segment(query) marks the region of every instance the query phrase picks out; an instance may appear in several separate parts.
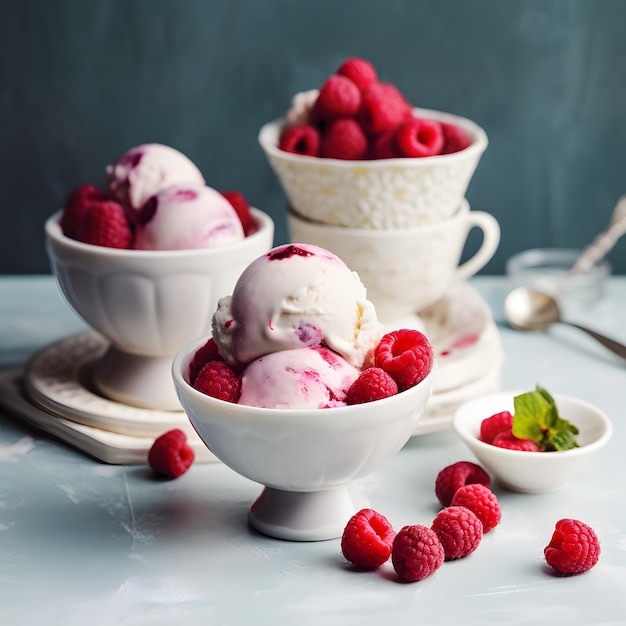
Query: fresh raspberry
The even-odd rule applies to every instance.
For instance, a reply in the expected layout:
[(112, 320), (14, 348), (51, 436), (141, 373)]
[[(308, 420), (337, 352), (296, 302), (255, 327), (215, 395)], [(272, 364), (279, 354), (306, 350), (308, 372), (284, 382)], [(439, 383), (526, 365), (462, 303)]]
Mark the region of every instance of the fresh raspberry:
[(544, 555), (547, 562), (554, 569), (565, 574), (578, 574), (586, 572), (598, 562), (600, 554), (600, 542), (594, 530), (586, 524), (578, 520), (565, 518), (560, 520), (556, 523), (554, 532), (548, 546), (544, 550)]
[(502, 448), (519, 451), (536, 452), (542, 452), (541, 448), (534, 440), (517, 438), (511, 431), (507, 432), (501, 432), (496, 435), (492, 441), (492, 445)]
[(479, 436), (480, 440), (486, 443), (491, 444), (496, 435), (502, 432), (511, 432), (513, 421), (513, 415), (507, 410), (492, 415), (482, 420), (480, 427), (480, 432)]
[(377, 72), (371, 63), (363, 58), (347, 58), (337, 69), (336, 74), (347, 77), (358, 87), (360, 91), (363, 91), (372, 84), (378, 81)]
[(401, 124), (396, 132), (396, 143), (400, 152), (403, 156), (411, 158), (418, 158), (431, 156), (439, 154), (443, 146), (444, 142), (443, 134), (439, 123), (433, 120), (424, 119), (412, 117)]
[(221, 192), (235, 210), (241, 222), (245, 236), (249, 236), (258, 230), (258, 225), (252, 214), (250, 205), (243, 193), (235, 190), (228, 190)]
[(447, 466), (441, 470), (437, 476), (435, 483), (435, 492), (441, 504), (445, 507), (450, 506), (455, 493), (460, 488), (469, 484), (478, 483), (490, 488), (490, 477), (480, 465), (467, 461), (460, 461)]
[(299, 124), (291, 127), (285, 130), (281, 135), (278, 146), (281, 150), (292, 153), (307, 156), (315, 157), (319, 156), (320, 140), (320, 134), (317, 128), (308, 124)]
[(454, 124), (444, 122), (440, 122), (444, 140), (444, 144), (440, 154), (448, 154), (460, 151), (470, 146), (472, 142), (463, 130)]
[(430, 372), (433, 360), (433, 351), (430, 342), (422, 332), (414, 329), (402, 329), (386, 333), (375, 348), (375, 366), (384, 369), (396, 382), (400, 392), (421, 382)]
[(396, 135), (395, 131), (388, 131), (375, 137), (370, 143), (368, 154), (369, 158), (374, 159), (378, 159), (399, 158), (403, 156), (398, 149), (396, 142)]
[(396, 383), (382, 368), (371, 367), (362, 371), (358, 378), (353, 382), (346, 395), (346, 404), (352, 405), (370, 402), (392, 396), (398, 393), (398, 388)]
[(440, 511), (434, 519), (430, 528), (435, 532), (443, 546), (446, 560), (452, 560), (466, 557), (478, 548), (483, 536), (483, 526), (475, 513), (465, 507), (459, 506), (451, 506)]
[(361, 104), (361, 93), (358, 87), (350, 78), (336, 74), (331, 76), (322, 84), (317, 98), (313, 106), (312, 115), (317, 121), (331, 121), (339, 118), (350, 117), (354, 116), (359, 111)]
[(497, 499), (494, 493), (485, 485), (478, 483), (473, 483), (459, 488), (454, 495), (451, 504), (453, 506), (463, 506), (475, 513), (482, 523), (484, 533), (488, 532), (498, 525), (501, 519), (501, 510)]
[(391, 555), (393, 566), (397, 574), (404, 580), (412, 582), (421, 580), (432, 574), (440, 568), (444, 561), (445, 557), (444, 549), (436, 533), (426, 526), (415, 524), (417, 525), (404, 526), (397, 534), (394, 540)]
[(179, 429), (173, 429), (156, 438), (151, 447), (148, 454), (148, 462), (150, 467), (157, 473), (169, 478), (177, 478), (186, 472), (193, 462), (195, 457), (193, 450), (187, 443), (187, 439), (185, 433)]
[(220, 355), (215, 340), (211, 337), (196, 351), (189, 365), (189, 379), (191, 384), (193, 385), (199, 372), (206, 363), (214, 361), (223, 361), (223, 359)]
[(396, 534), (386, 517), (370, 508), (361, 510), (351, 517), (344, 530), (341, 541), (341, 549), (345, 558), (355, 565), (365, 568), (377, 568), (390, 558), (393, 542)]
[(241, 381), (236, 372), (223, 361), (210, 361), (203, 366), (198, 373), (192, 386), (197, 390), (210, 396), (224, 401), (236, 403), (239, 398), (241, 390)]
[(320, 157), (348, 160), (358, 160), (364, 158), (368, 145), (367, 139), (360, 126), (355, 120), (348, 118), (342, 118), (331, 122), (322, 134), (321, 142)]
[(88, 206), (76, 231), (75, 239), (84, 243), (112, 248), (127, 249), (132, 247), (133, 241), (133, 234), (128, 222), (125, 211), (121, 204), (111, 200), (107, 200)]
[(377, 82), (370, 85), (362, 94), (362, 106), (357, 116), (367, 134), (377, 134), (396, 129), (401, 123), (411, 115), (411, 107), (399, 90), (391, 83)]
[(107, 200), (106, 194), (98, 188), (92, 185), (84, 185), (75, 189), (70, 195), (67, 200), (61, 217), (60, 224), (63, 233), (68, 237), (76, 239), (76, 234), (85, 214), (89, 207)]

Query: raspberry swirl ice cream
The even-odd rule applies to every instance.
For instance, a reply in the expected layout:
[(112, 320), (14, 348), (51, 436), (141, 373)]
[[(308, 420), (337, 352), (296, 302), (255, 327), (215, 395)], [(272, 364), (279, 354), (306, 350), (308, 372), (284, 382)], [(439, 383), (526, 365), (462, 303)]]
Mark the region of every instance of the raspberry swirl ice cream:
[(204, 179), (199, 169), (188, 157), (172, 147), (156, 143), (150, 143), (137, 146), (127, 151), (112, 165), (106, 167), (108, 192), (126, 209), (130, 222), (134, 221), (142, 207), (151, 197), (167, 187), (179, 184), (204, 184)]
[(373, 304), (367, 299), (366, 290), (358, 276), (339, 258), (323, 248), (306, 244), (286, 244), (275, 248), (257, 259), (247, 267), (238, 280), (232, 294), (221, 299), (212, 320), (213, 334), (221, 355), (229, 363), (235, 365), (245, 364), (268, 353), (323, 344), (338, 354), (354, 367), (361, 368), (383, 334), (383, 325), (378, 321)]

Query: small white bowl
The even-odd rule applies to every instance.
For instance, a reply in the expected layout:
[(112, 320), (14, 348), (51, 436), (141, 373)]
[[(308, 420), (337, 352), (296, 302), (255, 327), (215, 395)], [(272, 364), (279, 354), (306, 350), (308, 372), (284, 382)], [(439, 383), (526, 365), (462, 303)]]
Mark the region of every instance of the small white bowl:
[(576, 426), (580, 431), (576, 438), (580, 447), (560, 452), (528, 452), (505, 449), (483, 442), (479, 439), (480, 425), (482, 420), (506, 409), (513, 413), (513, 398), (523, 392), (503, 392), (471, 400), (459, 407), (453, 417), (452, 428), (471, 450), (480, 463), (503, 487), (512, 491), (527, 493), (544, 493), (557, 490), (581, 473), (590, 463), (612, 436), (612, 425), (606, 414), (598, 408), (582, 400), (559, 394), (552, 394), (561, 416)]
[(189, 364), (196, 351), (207, 339), (202, 339), (185, 348), (175, 357), (172, 372), (181, 403), (199, 436), (218, 459), (242, 476), (265, 486), (261, 494), (249, 509), (249, 522), (256, 529), (271, 536), (289, 540), (310, 541), (340, 537), (348, 519), (367, 503), (351, 491), (351, 483), (375, 470), (405, 445), (414, 432), (430, 398), (436, 368), (418, 385), (394, 396), (374, 402), (358, 405), (315, 410), (271, 409), (246, 406), (219, 400), (197, 391), (189, 384), (188, 373)]
[(441, 221), (453, 215), (461, 203), (480, 159), (488, 144), (487, 135), (483, 129), (471, 120), (443, 112), (417, 108), (413, 110), (417, 116), (455, 124), (464, 130), (472, 142), (468, 148), (454, 153), (421, 158), (400, 158), (354, 161), (304, 156), (286, 152), (277, 147), (284, 120), (280, 118), (261, 127), (258, 140), (283, 188), (291, 206), (302, 216), (314, 221), (346, 227), (378, 229), (416, 227)]
[(220, 248), (158, 251), (124, 250), (86, 244), (64, 236), (59, 223), (61, 212), (54, 213), (45, 224), (46, 246), (51, 265), (61, 290), (70, 305), (89, 325), (105, 337), (112, 345), (95, 366), (94, 382), (103, 395), (119, 402), (148, 409), (181, 410), (171, 377), (171, 363), (177, 352), (190, 342), (207, 333), (219, 298), (231, 293), (236, 280), (249, 263), (272, 247), (275, 225), (268, 214), (252, 209), (260, 227), (257, 232), (234, 244)]

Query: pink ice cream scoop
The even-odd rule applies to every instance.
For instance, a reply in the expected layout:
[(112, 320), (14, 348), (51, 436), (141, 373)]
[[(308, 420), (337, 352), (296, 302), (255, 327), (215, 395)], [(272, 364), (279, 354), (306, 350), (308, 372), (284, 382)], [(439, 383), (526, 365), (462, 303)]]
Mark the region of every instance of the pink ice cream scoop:
[(204, 184), (204, 179), (200, 171), (189, 158), (174, 148), (162, 144), (152, 143), (138, 146), (129, 150), (120, 157), (116, 163), (107, 167), (107, 184), (110, 194), (124, 206), (131, 222), (135, 221), (139, 211), (150, 198), (165, 188), (177, 184)]
[(275, 352), (261, 357), (251, 362), (246, 368), (242, 376), (241, 394), (239, 404), (265, 408), (296, 409), (313, 409), (344, 406), (347, 391), (359, 374), (358, 370), (339, 355), (324, 347), (308, 347)]
[(252, 262), (241, 275), (234, 288), (232, 295), (221, 299), (212, 321), (213, 336), (224, 359), (231, 364), (246, 364), (259, 357), (272, 352), (323, 344), (339, 354), (355, 367), (360, 368), (383, 334), (383, 327), (377, 319), (373, 304), (367, 299), (366, 290), (356, 273), (334, 254), (320, 247), (297, 242), (276, 247)]
[(180, 185), (166, 188), (148, 200), (140, 212), (135, 232), (135, 250), (175, 250), (201, 248), (214, 248), (229, 245), (245, 238), (241, 221), (230, 203), (216, 190), (205, 185)]

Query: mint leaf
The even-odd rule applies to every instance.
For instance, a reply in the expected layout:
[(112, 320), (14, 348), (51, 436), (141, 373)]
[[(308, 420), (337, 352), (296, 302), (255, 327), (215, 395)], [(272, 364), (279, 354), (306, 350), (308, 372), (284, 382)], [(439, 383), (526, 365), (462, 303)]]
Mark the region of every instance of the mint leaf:
[(578, 446), (575, 437), (579, 432), (577, 428), (568, 421), (560, 417), (555, 401), (548, 391), (537, 385), (536, 390), (519, 395), (514, 398), (513, 433), (516, 437), (534, 440), (543, 451), (557, 451), (570, 449)]

